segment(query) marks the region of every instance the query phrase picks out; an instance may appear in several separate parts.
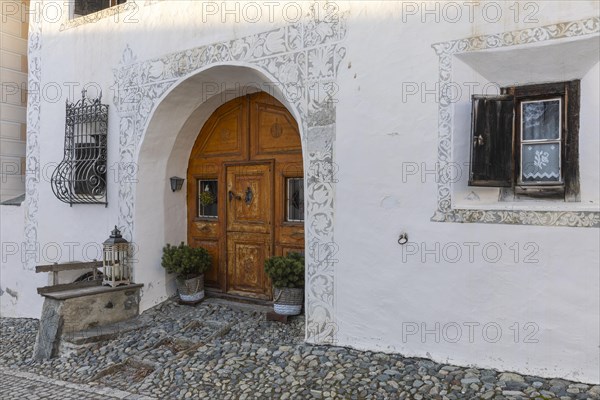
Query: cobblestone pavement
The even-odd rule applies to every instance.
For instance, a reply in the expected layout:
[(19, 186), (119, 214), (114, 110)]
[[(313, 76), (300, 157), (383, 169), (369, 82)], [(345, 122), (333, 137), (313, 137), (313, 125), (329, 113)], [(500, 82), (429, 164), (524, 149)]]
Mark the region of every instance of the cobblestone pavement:
[(69, 383), (68, 382), (45, 378), (41, 376), (29, 373), (9, 370), (4, 368), (0, 368), (0, 400), (35, 400), (39, 399), (58, 400), (110, 400), (114, 399), (133, 400), (151, 400), (150, 398), (137, 395), (122, 391), (109, 388)]
[[(31, 357), (39, 322), (31, 319), (0, 319), (0, 367), (1, 399), (37, 399), (47, 392), (51, 396), (57, 390), (62, 397), (44, 397), (54, 399), (110, 399), (114, 398), (135, 399), (134, 395), (163, 399), (436, 399), (444, 400), (465, 399), (600, 399), (600, 386), (485, 369), (459, 367), (416, 358), (407, 358), (400, 355), (361, 351), (333, 346), (313, 346), (303, 343), (304, 321), (302, 316), (293, 318), (289, 325), (266, 321), (262, 313), (251, 307), (227, 304), (212, 298), (195, 307), (181, 306), (173, 301), (168, 301), (142, 314), (139, 319), (142, 325), (111, 340), (71, 349), (71, 354), (45, 361), (32, 361)], [(45, 385), (39, 385), (36, 375), (50, 379)], [(71, 387), (55, 379), (81, 385)], [(108, 387), (116, 390), (99, 392)]]

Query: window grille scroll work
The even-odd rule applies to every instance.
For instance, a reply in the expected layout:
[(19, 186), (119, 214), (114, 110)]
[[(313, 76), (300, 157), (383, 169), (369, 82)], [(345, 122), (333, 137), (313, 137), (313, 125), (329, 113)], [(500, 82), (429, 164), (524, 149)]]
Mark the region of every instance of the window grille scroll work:
[(69, 204), (102, 204), (107, 205), (107, 187), (106, 183), (107, 155), (108, 105), (101, 103), (102, 93), (95, 99), (88, 98), (84, 89), (81, 99), (73, 104), (67, 100), (66, 109), (66, 120), (64, 150), (64, 156), (52, 175), (51, 184), (53, 192), (59, 200)]

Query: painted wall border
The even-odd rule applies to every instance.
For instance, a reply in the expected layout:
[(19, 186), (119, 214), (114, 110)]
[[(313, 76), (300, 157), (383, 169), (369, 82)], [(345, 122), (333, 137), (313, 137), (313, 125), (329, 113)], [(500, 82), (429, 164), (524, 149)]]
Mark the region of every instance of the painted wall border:
[[(438, 162), (437, 209), (430, 220), (438, 222), (479, 223), (580, 227), (600, 227), (600, 212), (592, 211), (529, 211), (465, 209), (452, 208), (452, 189), (450, 181), (446, 175), (449, 165), (452, 161), (452, 145), (454, 126), (454, 109), (450, 92), (441, 90), (438, 111)], [(585, 19), (495, 34), (477, 36), (433, 44), (432, 46), (439, 57), (439, 82), (441, 87), (451, 83), (452, 78), (453, 56), (462, 53), (520, 45), (595, 34), (599, 33), (600, 17)]]
[[(42, 38), (42, 27), (43, 19), (41, 15), (31, 15), (29, 20), (28, 43), (28, 93), (26, 139), (26, 147), (25, 218), (24, 236), (26, 249), (23, 268), (30, 271), (34, 270), (37, 263), (38, 235), (39, 187), (41, 172), (39, 139), (40, 131), (41, 107), (41, 80), (42, 70), (41, 66)], [(29, 6), (31, 10), (42, 10), (42, 0), (31, 0)]]
[(119, 223), (125, 237), (132, 241), (135, 233), (134, 209), (135, 203), (135, 185), (130, 168), (136, 166), (143, 137), (153, 113), (166, 93), (172, 88), (196, 73), (214, 65), (250, 65), (272, 78), (299, 114), (303, 136), (307, 201), (306, 232), (307, 265), (306, 294), (306, 341), (313, 343), (335, 343), (338, 331), (335, 319), (334, 253), (335, 249), (333, 228), (335, 180), (333, 163), (336, 120), (335, 102), (330, 96), (335, 93), (338, 68), (347, 50), (339, 43), (346, 37), (346, 14), (330, 15), (322, 20), (315, 17), (316, 2), (301, 22), (238, 39), (210, 44), (139, 62), (128, 45), (124, 51), (120, 66), (114, 69), (115, 89), (114, 103), (120, 116)]

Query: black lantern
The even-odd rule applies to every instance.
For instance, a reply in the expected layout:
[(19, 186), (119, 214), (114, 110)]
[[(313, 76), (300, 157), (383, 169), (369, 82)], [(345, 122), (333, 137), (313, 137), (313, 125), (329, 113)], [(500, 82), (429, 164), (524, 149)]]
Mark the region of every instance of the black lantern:
[(122, 235), (116, 225), (110, 236), (103, 244), (103, 284), (115, 287), (119, 285), (130, 283), (131, 271), (129, 252), (130, 250), (129, 242), (121, 236)]
[(184, 178), (176, 177), (178, 176), (174, 176), (170, 178), (170, 182), (171, 188), (173, 192), (181, 190), (182, 186), (183, 186)]

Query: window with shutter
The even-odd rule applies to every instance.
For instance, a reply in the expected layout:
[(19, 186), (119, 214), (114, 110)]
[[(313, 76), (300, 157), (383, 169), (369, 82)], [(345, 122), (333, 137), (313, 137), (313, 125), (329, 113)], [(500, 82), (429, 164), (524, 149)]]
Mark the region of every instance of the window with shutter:
[(579, 123), (579, 81), (564, 82), (504, 88), (502, 96), (472, 96), (471, 164), (469, 186), (511, 187), (515, 195), (557, 198), (561, 198), (567, 201), (579, 201), (579, 189), (578, 137)]

